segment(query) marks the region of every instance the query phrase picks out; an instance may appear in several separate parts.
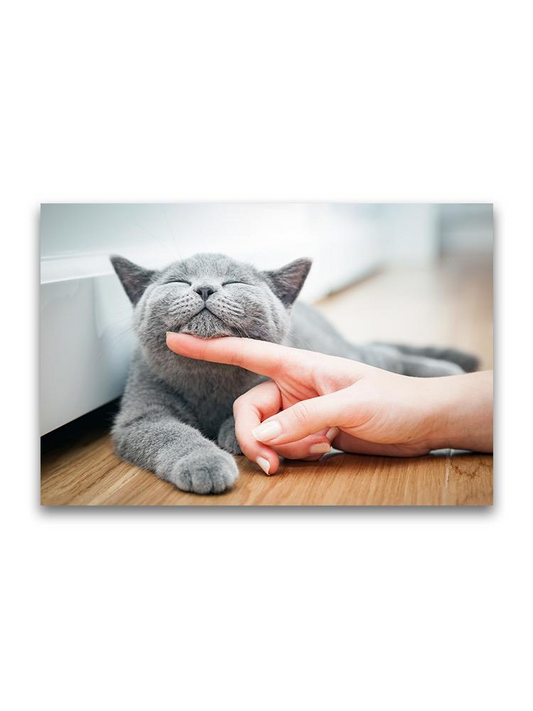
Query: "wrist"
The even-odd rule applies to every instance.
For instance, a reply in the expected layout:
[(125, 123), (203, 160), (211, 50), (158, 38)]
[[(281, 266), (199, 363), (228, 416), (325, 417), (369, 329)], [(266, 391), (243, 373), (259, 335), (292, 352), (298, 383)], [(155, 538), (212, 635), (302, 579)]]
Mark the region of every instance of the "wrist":
[(492, 451), (492, 371), (428, 379), (426, 383), (427, 413), (427, 441), (429, 449), (454, 448), (488, 452)]

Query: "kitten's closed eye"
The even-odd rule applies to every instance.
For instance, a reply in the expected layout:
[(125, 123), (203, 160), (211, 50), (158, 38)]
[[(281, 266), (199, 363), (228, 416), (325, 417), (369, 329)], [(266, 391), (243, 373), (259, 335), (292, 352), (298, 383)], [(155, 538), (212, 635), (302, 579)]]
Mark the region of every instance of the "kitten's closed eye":
[(166, 284), (178, 284), (192, 286), (191, 282), (190, 282), (183, 280), (174, 280), (166, 282)]
[(229, 285), (243, 285), (250, 286), (248, 283), (240, 281), (227, 281), (229, 282), (224, 282), (222, 285), (223, 287)]

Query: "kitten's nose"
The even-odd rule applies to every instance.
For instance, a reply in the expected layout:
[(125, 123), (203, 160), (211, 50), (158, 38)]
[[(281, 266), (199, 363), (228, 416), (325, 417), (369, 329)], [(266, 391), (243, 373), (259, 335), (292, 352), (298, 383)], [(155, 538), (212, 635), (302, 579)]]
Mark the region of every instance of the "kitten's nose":
[(197, 293), (201, 296), (204, 301), (205, 302), (206, 302), (210, 295), (211, 296), (215, 291), (214, 287), (209, 286), (200, 286), (195, 288), (196, 293)]

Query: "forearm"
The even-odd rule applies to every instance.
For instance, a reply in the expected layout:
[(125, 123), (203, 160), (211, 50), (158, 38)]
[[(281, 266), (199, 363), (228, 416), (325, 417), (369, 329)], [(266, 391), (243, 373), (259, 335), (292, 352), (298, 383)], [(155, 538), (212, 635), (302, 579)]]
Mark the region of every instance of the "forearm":
[(427, 394), (429, 406), (429, 441), (432, 449), (446, 448), (465, 449), (482, 452), (492, 452), (493, 446), (493, 371), (482, 372), (448, 377), (427, 379)]

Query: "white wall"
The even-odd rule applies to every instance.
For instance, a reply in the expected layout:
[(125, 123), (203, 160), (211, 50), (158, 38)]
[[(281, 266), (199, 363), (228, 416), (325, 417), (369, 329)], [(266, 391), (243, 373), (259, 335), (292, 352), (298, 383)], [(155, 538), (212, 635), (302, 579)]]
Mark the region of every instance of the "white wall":
[(147, 266), (158, 267), (200, 251), (223, 252), (242, 260), (250, 261), (262, 268), (273, 268), (301, 256), (311, 256), (316, 262), (306, 285), (303, 297), (312, 300), (344, 285), (382, 261), (383, 250), (378, 229), (379, 215), (376, 207), (344, 204), (210, 204), (104, 205), (43, 205), (41, 215), (42, 282), (113, 273), (107, 256), (114, 251)]

